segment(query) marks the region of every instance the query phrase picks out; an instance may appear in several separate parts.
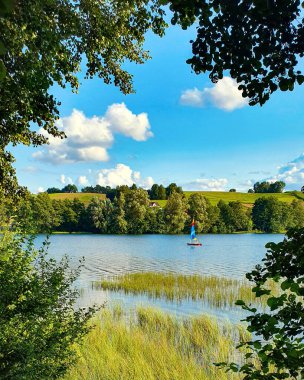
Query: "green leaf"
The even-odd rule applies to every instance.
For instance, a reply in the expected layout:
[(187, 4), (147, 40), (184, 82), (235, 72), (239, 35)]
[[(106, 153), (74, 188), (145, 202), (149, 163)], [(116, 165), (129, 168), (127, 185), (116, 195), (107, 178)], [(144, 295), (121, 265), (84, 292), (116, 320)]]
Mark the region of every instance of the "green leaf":
[(0, 61), (0, 81), (1, 81), (5, 78), (6, 74), (6, 68), (1, 60)]
[(255, 341), (254, 343), (253, 341), (253, 347), (256, 349), (261, 349), (262, 346), (260, 342), (259, 341)]
[(284, 291), (290, 288), (291, 284), (292, 283), (288, 280), (286, 280), (282, 282), (281, 285), (281, 289)]
[(290, 290), (294, 293), (299, 294), (300, 287), (298, 283), (292, 283), (290, 287)]
[(244, 301), (242, 300), (237, 300), (235, 303), (235, 305), (240, 306), (245, 306), (246, 305)]
[(287, 91), (289, 88), (289, 81), (286, 79), (282, 79), (281, 81), (280, 79), (279, 86), (281, 91)]
[(304, 81), (304, 75), (297, 75), (297, 81), (300, 86)]

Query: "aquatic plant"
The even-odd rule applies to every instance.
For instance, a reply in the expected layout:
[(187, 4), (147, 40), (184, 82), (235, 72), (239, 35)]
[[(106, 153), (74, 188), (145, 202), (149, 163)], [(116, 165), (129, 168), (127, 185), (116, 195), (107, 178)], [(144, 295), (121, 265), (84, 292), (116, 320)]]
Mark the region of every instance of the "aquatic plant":
[[(257, 301), (248, 281), (214, 276), (202, 276), (197, 274), (191, 275), (185, 275), (172, 273), (150, 272), (142, 272), (138, 273), (131, 273), (107, 278), (92, 284), (96, 289), (100, 289), (116, 291), (122, 291), (126, 293), (139, 294), (145, 294), (152, 298), (162, 298), (172, 301), (180, 301), (184, 299), (201, 300), (209, 304), (214, 307), (226, 308), (230, 308), (234, 306), (236, 300), (240, 299), (244, 300), (248, 303), (253, 303)], [(259, 300), (259, 305), (266, 305), (266, 299), (263, 298)]]
[(79, 347), (80, 358), (77, 364), (63, 380), (155, 380), (159, 379), (166, 380), (231, 380), (242, 379), (238, 374), (229, 374), (213, 365), (214, 362), (232, 360), (239, 361), (240, 355), (234, 347), (242, 339), (251, 339), (243, 326), (234, 326), (228, 323), (221, 324), (209, 316), (201, 316), (181, 320), (157, 310), (150, 308), (139, 308), (131, 314), (117, 306), (114, 310), (103, 310), (98, 319), (95, 328), (87, 337), (83, 345)]

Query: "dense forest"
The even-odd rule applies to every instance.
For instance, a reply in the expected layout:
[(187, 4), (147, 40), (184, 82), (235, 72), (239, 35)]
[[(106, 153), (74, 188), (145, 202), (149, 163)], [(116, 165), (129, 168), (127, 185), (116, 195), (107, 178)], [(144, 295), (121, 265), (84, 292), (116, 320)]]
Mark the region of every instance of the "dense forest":
[(87, 205), (76, 198), (59, 200), (51, 199), (48, 193), (41, 193), (37, 195), (28, 194), (26, 198), (21, 202), (16, 215), (12, 222), (12, 226), (17, 225), (36, 233), (63, 232), (85, 232), (107, 234), (165, 234), (188, 233), (192, 219), (195, 220), (197, 233), (230, 233), (247, 231), (276, 232), (281, 232), (290, 227), (304, 227), (304, 202), (300, 200), (295, 200), (290, 204), (280, 201), (274, 197), (262, 197), (257, 199), (252, 207), (247, 207), (237, 201), (226, 203), (220, 200), (217, 205), (212, 205), (201, 193), (193, 193), (188, 199), (181, 191), (174, 191), (169, 195), (166, 205), (162, 208), (155, 202), (151, 202), (148, 192), (140, 188), (123, 186), (117, 190), (114, 199), (93, 197)]

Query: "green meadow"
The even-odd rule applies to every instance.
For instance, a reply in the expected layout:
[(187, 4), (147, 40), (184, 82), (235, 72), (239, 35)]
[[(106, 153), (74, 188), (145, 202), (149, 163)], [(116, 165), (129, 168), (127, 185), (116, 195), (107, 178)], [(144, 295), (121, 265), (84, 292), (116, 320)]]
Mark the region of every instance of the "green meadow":
[[(267, 198), (272, 196), (283, 202), (290, 203), (294, 200), (299, 199), (304, 200), (304, 193), (293, 191), (295, 192), (277, 193), (251, 193), (229, 192), (203, 191), (197, 191), (199, 192), (191, 191), (183, 191), (187, 198), (189, 198), (191, 194), (198, 193), (202, 194), (207, 199), (211, 202), (212, 205), (216, 205), (221, 199), (226, 203), (234, 201), (238, 201), (248, 207), (252, 207), (256, 199), (263, 197), (268, 197)], [(165, 200), (157, 200), (157, 201), (161, 207), (164, 207), (167, 201)]]
[(119, 306), (111, 310), (103, 310), (95, 321), (95, 327), (85, 339), (84, 343), (79, 348), (79, 360), (64, 380), (189, 380), (234, 380), (243, 378), (237, 374), (227, 373), (212, 363), (227, 361), (239, 361), (241, 356), (235, 348), (239, 342), (250, 339), (250, 335), (246, 331), (243, 326), (239, 325), (234, 326), (229, 323), (220, 323), (215, 319), (204, 315), (181, 320), (157, 310), (150, 308), (139, 308), (128, 314)]
[(88, 204), (94, 196), (100, 199), (104, 199), (107, 197), (103, 194), (91, 193), (56, 193), (54, 194), (49, 194), (50, 198), (54, 200), (63, 200), (67, 199), (70, 200), (77, 199), (83, 203), (86, 204)]

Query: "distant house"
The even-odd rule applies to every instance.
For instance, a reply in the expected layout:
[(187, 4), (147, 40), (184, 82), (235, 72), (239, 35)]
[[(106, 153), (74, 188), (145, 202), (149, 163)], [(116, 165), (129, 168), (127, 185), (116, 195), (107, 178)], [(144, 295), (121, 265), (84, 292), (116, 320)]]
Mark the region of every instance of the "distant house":
[(149, 202), (149, 207), (152, 208), (160, 208), (160, 205), (156, 202), (152, 201), (154, 202)]

